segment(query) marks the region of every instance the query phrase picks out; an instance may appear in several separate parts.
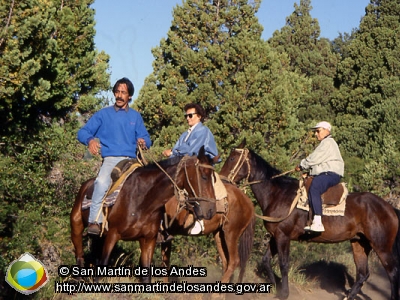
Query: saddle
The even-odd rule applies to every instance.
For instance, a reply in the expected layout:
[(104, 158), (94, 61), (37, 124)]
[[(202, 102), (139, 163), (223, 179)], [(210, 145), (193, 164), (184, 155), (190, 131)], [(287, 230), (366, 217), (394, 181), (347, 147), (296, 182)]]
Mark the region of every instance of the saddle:
[[(329, 188), (326, 192), (321, 195), (322, 203), (322, 204), (329, 205), (333, 205), (333, 206), (337, 205), (341, 202), (342, 198), (343, 195), (345, 191), (345, 186), (344, 188), (343, 184), (340, 183), (336, 185)], [(310, 186), (312, 182), (313, 178), (313, 176), (307, 176), (304, 180), (304, 185), (306, 189), (307, 194), (308, 194)]]
[[(127, 177), (132, 173), (139, 167), (142, 166), (136, 159), (126, 159), (123, 160), (115, 166), (111, 174), (112, 183), (105, 197), (103, 206), (108, 207), (114, 205), (119, 192), (121, 189)], [(88, 188), (84, 199), (82, 203), (82, 210), (87, 209), (90, 207), (94, 189), (94, 184), (91, 184)]]

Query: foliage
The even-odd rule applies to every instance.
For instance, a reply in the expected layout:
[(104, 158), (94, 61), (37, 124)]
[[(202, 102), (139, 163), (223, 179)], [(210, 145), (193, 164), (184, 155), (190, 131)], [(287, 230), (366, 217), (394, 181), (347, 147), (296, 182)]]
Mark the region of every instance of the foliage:
[(98, 53), (94, 48), (94, 12), (89, 6), (94, 0), (64, 1), (60, 0), (52, 1), (33, 0), (19, 1), (3, 1), (0, 7), (0, 15), (5, 24), (1, 31), (0, 44), (0, 113), (1, 124), (0, 129), (1, 136), (14, 137), (20, 134), (19, 139), (24, 140), (32, 137), (28, 132), (34, 135), (40, 130), (43, 124), (49, 124), (53, 118), (66, 120), (71, 112), (92, 110), (99, 105), (99, 99), (94, 96), (103, 89), (107, 89), (109, 85), (109, 78), (107, 72), (109, 56), (104, 53)]
[(289, 57), (290, 70), (298, 72), (311, 80), (311, 89), (309, 93), (304, 95), (299, 103), (298, 116), (301, 121), (308, 123), (315, 120), (333, 120), (333, 112), (330, 101), (334, 88), (334, 84), (333, 79), (335, 74), (339, 56), (331, 50), (331, 46), (328, 40), (324, 38), (320, 38), (320, 29), (318, 20), (311, 17), (310, 12), (312, 9), (311, 0), (300, 0), (300, 4), (294, 4), (294, 11), (290, 16), (286, 18), (286, 25), (279, 31), (275, 31), (272, 38), (269, 39), (269, 44), (280, 53), (287, 53)]
[[(400, 113), (397, 92), (400, 86), (399, 73), (399, 25), (400, 5), (394, 0), (371, 0), (359, 29), (354, 29), (351, 34), (342, 34), (329, 45), (329, 40), (320, 37), (318, 21), (310, 16), (311, 0), (301, 0), (287, 20), (286, 25), (267, 42), (261, 40), (262, 28), (255, 15), (261, 1), (231, 0), (212, 1), (200, 0), (187, 0), (173, 10), (174, 18), (168, 35), (154, 50), (154, 71), (148, 77), (134, 105), (142, 114), (154, 142), (153, 151), (158, 159), (162, 150), (173, 145), (185, 127), (182, 109), (187, 102), (200, 102), (209, 114), (206, 124), (214, 134), (221, 154), (238, 144), (245, 136), (249, 146), (269, 162), (283, 170), (292, 169), (296, 159), (307, 156), (318, 142), (308, 134), (308, 127), (319, 119), (331, 120), (335, 127), (334, 132), (346, 163), (346, 181), (352, 191), (368, 190), (380, 195), (399, 194), (400, 157), (399, 148), (400, 136), (396, 134)], [(63, 264), (72, 264), (74, 260), (69, 235), (69, 213), (80, 183), (95, 175), (100, 163), (100, 159), (84, 160), (85, 147), (76, 141), (76, 131), (91, 114), (108, 101), (98, 94), (108, 88), (108, 55), (96, 51), (94, 47), (94, 12), (90, 7), (92, 0), (18, 1), (0, 1), (0, 13), (4, 26), (0, 33), (0, 171), (0, 274), (4, 272), (9, 263), (27, 251), (48, 262), (50, 249)], [(182, 266), (190, 264), (219, 266), (218, 256), (211, 236), (201, 237), (175, 237), (171, 263)], [(293, 243), (291, 251), (293, 264), (292, 274), (298, 274), (312, 261), (325, 259), (344, 263), (348, 245), (314, 245)], [(140, 252), (137, 243), (119, 242), (114, 255), (115, 263), (136, 264)], [(257, 222), (252, 262), (259, 261), (263, 251), (264, 230), (261, 222)], [(37, 298), (50, 298), (51, 290), (44, 290)], [(160, 255), (157, 250), (154, 262), (158, 264)]]
[[(400, 85), (400, 64), (397, 58), (400, 54), (399, 27), (400, 4), (396, 1), (384, 0), (372, 0), (366, 9), (366, 14), (361, 21), (359, 30), (354, 33), (350, 43), (345, 47), (346, 55), (339, 64), (337, 79), (338, 87), (333, 100), (336, 117), (336, 123), (339, 129), (336, 135), (341, 146), (349, 157), (360, 157), (364, 162), (367, 174), (364, 178), (364, 182), (360, 182), (362, 189), (372, 189), (381, 195), (388, 192), (393, 187), (390, 183), (396, 182), (396, 178), (400, 175), (398, 162), (400, 137), (396, 132), (399, 121), (400, 111), (398, 92)], [(390, 158), (392, 163), (388, 163), (386, 158)], [(376, 180), (380, 180), (379, 184)]]
[(259, 6), (259, 1), (247, 1), (241, 0), (216, 2), (200, 0), (189, 0), (174, 9), (174, 19), (167, 39), (162, 40), (159, 47), (153, 49), (154, 60), (154, 72), (147, 78), (144, 86), (134, 104), (141, 112), (153, 138), (155, 146), (163, 148), (171, 147), (185, 129), (182, 110), (185, 104), (192, 102), (198, 102), (207, 110), (209, 120), (206, 124), (214, 134), (220, 150), (228, 149), (244, 136), (248, 137), (255, 149), (273, 158), (274, 162), (287, 161), (285, 155), (276, 155), (293, 152), (293, 145), (303, 133), (295, 113), (301, 97), (308, 88), (308, 82), (299, 76), (287, 70), (288, 61), (285, 55), (277, 55), (261, 38), (262, 28), (255, 15)]

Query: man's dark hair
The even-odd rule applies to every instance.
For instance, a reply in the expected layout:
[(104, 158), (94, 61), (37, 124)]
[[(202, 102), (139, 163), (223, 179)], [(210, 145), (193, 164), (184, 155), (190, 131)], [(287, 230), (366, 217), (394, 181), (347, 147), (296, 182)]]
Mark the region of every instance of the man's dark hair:
[(128, 78), (124, 77), (120, 79), (115, 83), (115, 84), (113, 88), (113, 94), (117, 90), (120, 84), (126, 84), (128, 91), (129, 96), (131, 96), (132, 97), (134, 93), (134, 86), (133, 84)]
[(195, 109), (197, 114), (199, 114), (201, 118), (201, 122), (203, 122), (206, 116), (206, 112), (205, 111), (201, 105), (197, 103), (190, 103), (185, 105), (184, 109), (185, 113), (188, 109), (194, 108)]

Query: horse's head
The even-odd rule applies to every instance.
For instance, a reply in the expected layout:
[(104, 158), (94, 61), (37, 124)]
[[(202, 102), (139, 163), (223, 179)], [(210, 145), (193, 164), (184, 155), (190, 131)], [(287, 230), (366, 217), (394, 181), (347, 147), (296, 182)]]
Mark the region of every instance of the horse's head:
[(249, 151), (246, 147), (246, 139), (244, 139), (238, 147), (233, 149), (228, 157), (225, 162), (220, 172), (219, 173), (222, 178), (227, 180), (233, 183), (238, 183), (244, 179), (248, 179), (250, 174)]
[(198, 156), (187, 156), (183, 157), (179, 165), (175, 176), (177, 185), (181, 187), (187, 194), (185, 195), (192, 204), (196, 207), (197, 204), (201, 202), (202, 217), (209, 219), (214, 212), (215, 202), (215, 196), (213, 184), (215, 181), (213, 163), (219, 158), (212, 159), (205, 154), (204, 145), (200, 150)]

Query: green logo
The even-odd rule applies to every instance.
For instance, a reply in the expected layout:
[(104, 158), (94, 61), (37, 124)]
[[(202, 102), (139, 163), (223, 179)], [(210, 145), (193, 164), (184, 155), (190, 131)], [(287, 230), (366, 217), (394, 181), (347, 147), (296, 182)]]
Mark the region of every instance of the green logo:
[(48, 276), (47, 271), (42, 263), (29, 253), (24, 253), (21, 257), (10, 264), (7, 271), (5, 281), (12, 287), (17, 291), (23, 294), (28, 295), (33, 293), (37, 291), (46, 284), (48, 280)]

